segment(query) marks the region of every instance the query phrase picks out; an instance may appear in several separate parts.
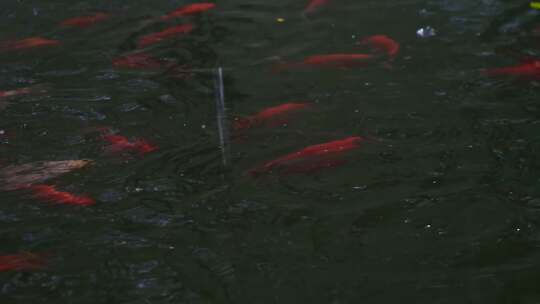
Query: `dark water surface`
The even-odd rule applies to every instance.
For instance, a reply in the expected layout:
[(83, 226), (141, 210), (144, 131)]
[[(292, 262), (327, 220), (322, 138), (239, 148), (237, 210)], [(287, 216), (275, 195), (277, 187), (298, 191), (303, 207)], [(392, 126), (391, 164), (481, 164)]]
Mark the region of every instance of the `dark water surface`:
[[(184, 1), (3, 0), (0, 6), (0, 36), (6, 40), (37, 36), (61, 40), (60, 46), (1, 53), (0, 91), (42, 84), (48, 92), (13, 98), (0, 114), (0, 161), (2, 165), (66, 159), (94, 159), (93, 165), (50, 181), (65, 191), (88, 194), (98, 202), (87, 207), (48, 204), (22, 191), (0, 191), (0, 255), (22, 252), (46, 253), (49, 261), (46, 269), (0, 273), (0, 303), (516, 303), (540, 303), (540, 186), (540, 108), (537, 81), (487, 78), (480, 69), (513, 64), (522, 58), (539, 54), (540, 38), (530, 32), (540, 20), (517, 1), (474, 0), (335, 0), (307, 18), (300, 14), (307, 1), (231, 0), (217, 3), (218, 8), (190, 19), (197, 27), (192, 34), (153, 46), (149, 52), (159, 58), (173, 60), (197, 70), (190, 75), (112, 68), (112, 59), (133, 50), (139, 36), (164, 29), (164, 24), (147, 21), (188, 3)], [(314, 106), (279, 126), (256, 128), (230, 140), (231, 166), (224, 169), (217, 128), (214, 78), (209, 69), (224, 67), (224, 85), (229, 117), (252, 114), (270, 106), (292, 101), (313, 101)], [(312, 174), (270, 175), (255, 179), (246, 174), (249, 168), (304, 147), (356, 135), (368, 138), (345, 165)], [(296, 61), (313, 54), (356, 52), (358, 39), (375, 34), (387, 34), (401, 43), (401, 51), (391, 66), (380, 64), (348, 69), (295, 69), (276, 73), (272, 68), (279, 60)], [(106, 154), (106, 143), (91, 129), (108, 127), (129, 138), (144, 138), (160, 148), (144, 156)], [(61, 29), (56, 25), (64, 19), (104, 10), (114, 17), (85, 29)], [(419, 38), (415, 31), (429, 25), (437, 31), (436, 37)]]

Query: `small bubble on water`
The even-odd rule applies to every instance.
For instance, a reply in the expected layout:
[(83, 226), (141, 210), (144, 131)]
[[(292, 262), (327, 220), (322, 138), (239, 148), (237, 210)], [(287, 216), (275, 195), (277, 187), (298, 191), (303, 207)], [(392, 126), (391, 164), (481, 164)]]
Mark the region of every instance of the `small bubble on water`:
[(421, 28), (416, 31), (417, 36), (421, 38), (428, 38), (436, 36), (436, 30), (430, 26), (426, 26)]

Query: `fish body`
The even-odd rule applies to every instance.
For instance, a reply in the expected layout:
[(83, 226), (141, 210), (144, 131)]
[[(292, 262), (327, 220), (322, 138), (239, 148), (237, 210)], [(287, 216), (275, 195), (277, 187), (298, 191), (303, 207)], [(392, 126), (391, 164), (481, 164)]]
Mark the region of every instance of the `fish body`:
[(58, 191), (54, 186), (48, 185), (32, 185), (27, 188), (33, 192), (34, 192), (34, 197), (44, 200), (60, 204), (87, 206), (95, 204), (95, 200), (87, 196), (78, 196), (68, 192)]
[(45, 268), (47, 263), (44, 258), (36, 254), (32, 253), (18, 253), (20, 254), (4, 255), (0, 256), (0, 272), (11, 271), (22, 271), (37, 270)]
[(372, 55), (368, 54), (329, 54), (325, 55), (316, 55), (310, 56), (304, 59), (303, 64), (310, 66), (345, 67), (349, 67), (353, 66), (364, 65), (373, 61), (376, 58)]
[(236, 130), (246, 129), (266, 123), (288, 114), (310, 107), (312, 103), (287, 103), (268, 108), (254, 115), (252, 115), (246, 118), (240, 118), (234, 122), (233, 127)]
[(24, 87), (26, 88), (21, 88), (13, 90), (5, 91), (0, 91), (0, 98), (5, 98), (12, 97), (20, 95), (24, 95), (32, 93), (33, 91), (31, 87)]
[(170, 27), (162, 31), (142, 36), (138, 41), (138, 47), (145, 47), (149, 45), (155, 44), (167, 39), (171, 39), (173, 37), (183, 34), (187, 34), (193, 31), (194, 27), (192, 24), (184, 24), (181, 25)]
[(143, 53), (136, 53), (132, 54), (120, 56), (113, 59), (113, 66), (118, 68), (137, 69), (160, 69), (164, 67), (163, 63), (159, 60), (155, 58), (150, 55)]
[(0, 190), (15, 190), (28, 187), (30, 185), (43, 182), (47, 180), (52, 179), (77, 169), (83, 168), (93, 162), (89, 160), (64, 160), (62, 161), (52, 161), (36, 162), (19, 165), (11, 165), (0, 169)]
[(136, 141), (131, 141), (125, 137), (120, 135), (108, 134), (103, 136), (104, 139), (111, 144), (107, 149), (108, 151), (113, 153), (132, 152), (136, 152), (141, 155), (157, 150), (157, 147), (141, 139), (137, 139)]
[(303, 12), (305, 13), (303, 14), (310, 14), (315, 12), (328, 3), (328, 0), (311, 0), (305, 8)]
[(385, 35), (374, 35), (364, 39), (359, 42), (360, 45), (366, 45), (378, 52), (382, 53), (392, 59), (396, 57), (400, 50), (400, 44), (396, 41), (389, 37)]
[(110, 18), (110, 15), (102, 12), (100, 12), (93, 15), (85, 16), (81, 16), (68, 19), (60, 23), (59, 25), (63, 27), (76, 27), (83, 28), (88, 27), (95, 24), (96, 23), (106, 20)]
[(177, 9), (164, 16), (161, 17), (162, 20), (169, 20), (175, 18), (191, 15), (193, 15), (207, 11), (216, 7), (216, 4), (208, 2), (205, 2), (201, 3), (196, 3), (187, 5), (183, 7)]
[(518, 65), (491, 69), (486, 70), (486, 74), (489, 76), (505, 76), (503, 75), (523, 77), (527, 78), (540, 79), (540, 60), (531, 60)]
[(358, 148), (363, 139), (357, 136), (347, 138), (310, 146), (296, 152), (291, 153), (266, 163), (249, 171), (249, 174), (255, 177), (263, 173), (267, 173), (275, 169), (291, 170), (294, 172), (294, 168), (309, 167), (309, 163), (314, 164), (318, 163), (320, 165), (314, 165), (314, 168), (326, 165), (339, 164), (339, 162), (331, 162), (326, 158), (331, 157), (350, 150)]
[(31, 38), (20, 39), (22, 40), (10, 41), (0, 43), (0, 50), (6, 51), (11, 50), (21, 50), (28, 49), (45, 47), (50, 46), (55, 46), (60, 44), (60, 41), (56, 40), (39, 37), (29, 37)]

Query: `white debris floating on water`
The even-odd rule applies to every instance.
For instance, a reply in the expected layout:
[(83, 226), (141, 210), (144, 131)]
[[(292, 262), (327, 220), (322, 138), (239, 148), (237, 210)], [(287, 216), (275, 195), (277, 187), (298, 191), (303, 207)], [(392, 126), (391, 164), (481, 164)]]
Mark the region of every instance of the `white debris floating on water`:
[(435, 36), (436, 36), (436, 30), (433, 28), (429, 26), (428, 26), (420, 28), (416, 32), (417, 36), (421, 38), (429, 38)]

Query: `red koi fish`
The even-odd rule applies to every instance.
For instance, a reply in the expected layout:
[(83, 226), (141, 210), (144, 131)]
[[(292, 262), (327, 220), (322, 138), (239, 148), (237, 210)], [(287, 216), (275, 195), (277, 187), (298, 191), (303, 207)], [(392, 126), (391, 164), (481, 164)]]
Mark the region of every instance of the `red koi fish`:
[(177, 36), (181, 34), (187, 34), (193, 31), (194, 27), (192, 24), (183, 24), (185, 25), (180, 25), (168, 28), (162, 31), (142, 36), (138, 41), (138, 47), (145, 47), (149, 45), (155, 44), (167, 39)]
[(28, 38), (14, 41), (9, 41), (0, 43), (0, 50), (3, 51), (21, 50), (28, 49), (44, 47), (49, 46), (55, 46), (60, 44), (60, 41), (56, 40), (39, 37), (32, 37)]
[(161, 17), (162, 20), (168, 20), (179, 17), (187, 16), (189, 15), (193, 15), (207, 11), (216, 7), (216, 4), (208, 2), (205, 2), (201, 3), (196, 3), (187, 5), (183, 7), (177, 9), (171, 12), (166, 15)]
[(113, 66), (118, 68), (139, 69), (160, 69), (164, 67), (161, 61), (145, 53), (135, 53), (133, 54), (125, 55), (117, 57), (113, 59)]
[(142, 139), (138, 139), (134, 142), (130, 141), (124, 136), (111, 134), (107, 134), (102, 137), (111, 144), (107, 149), (108, 151), (113, 153), (130, 152), (136, 152), (141, 155), (157, 150), (158, 148)]
[(526, 78), (540, 79), (540, 60), (536, 60), (532, 59), (534, 60), (529, 60), (522, 63), (518, 65), (506, 67), (497, 68), (489, 69), (485, 70), (485, 73), (489, 76), (514, 76)]
[(280, 105), (268, 108), (258, 113), (245, 118), (239, 118), (234, 121), (233, 126), (233, 130), (238, 130), (247, 129), (261, 125), (276, 119), (290, 113), (310, 107), (312, 103), (286, 103)]
[(78, 196), (68, 192), (58, 191), (54, 186), (48, 185), (31, 185), (27, 188), (33, 192), (34, 192), (34, 197), (47, 201), (53, 202), (59, 204), (86, 206), (92, 205), (96, 203), (93, 199), (87, 196)]
[(347, 68), (357, 66), (364, 66), (375, 61), (377, 58), (377, 56), (368, 54), (361, 54), (358, 53), (354, 54), (338, 54), (316, 55), (310, 56), (304, 59), (302, 62), (289, 64), (290, 63), (280, 64), (274, 67), (274, 71), (279, 72), (285, 69), (310, 66), (313, 67), (320, 67)]
[(318, 10), (328, 2), (328, 0), (311, 0), (307, 6), (305, 8), (303, 12), (305, 13), (303, 14), (310, 14), (315, 12)]
[(44, 258), (36, 254), (32, 253), (25, 253), (27, 252), (17, 254), (0, 256), (0, 272), (7, 271), (22, 271), (37, 270), (42, 269), (46, 267), (47, 263)]
[(364, 139), (358, 136), (354, 136), (321, 144), (309, 146), (301, 150), (286, 155), (277, 159), (268, 162), (251, 170), (248, 172), (251, 176), (256, 177), (264, 173), (268, 173), (275, 169), (281, 169), (285, 172), (294, 172), (299, 169), (309, 167), (310, 162), (312, 167), (310, 170), (318, 169), (321, 166), (327, 166), (340, 164), (340, 162), (333, 162), (323, 159), (360, 147), (360, 142)]
[(99, 12), (93, 15), (83, 16), (82, 16), (71, 18), (61, 22), (59, 25), (63, 27), (76, 27), (83, 28), (88, 27), (95, 24), (96, 23), (106, 20), (110, 18), (110, 15), (102, 12)]
[(396, 41), (385, 35), (374, 35), (364, 39), (359, 42), (360, 45), (365, 45), (371, 48), (376, 51), (381, 53), (387, 56), (391, 59), (395, 58), (398, 53), (400, 49), (400, 44), (396, 42)]

